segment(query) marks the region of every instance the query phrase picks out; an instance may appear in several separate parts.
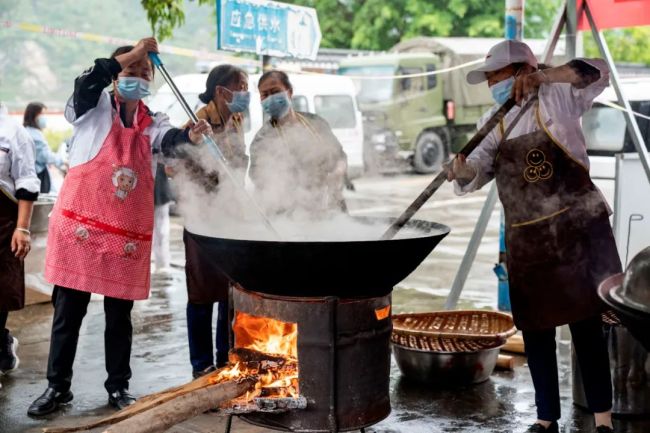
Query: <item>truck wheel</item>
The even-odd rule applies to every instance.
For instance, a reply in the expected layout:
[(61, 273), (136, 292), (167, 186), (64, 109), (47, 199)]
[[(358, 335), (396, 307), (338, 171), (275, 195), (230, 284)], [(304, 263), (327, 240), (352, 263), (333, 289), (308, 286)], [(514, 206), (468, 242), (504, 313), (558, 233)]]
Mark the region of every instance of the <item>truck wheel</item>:
[(413, 159), (413, 165), (416, 172), (424, 174), (440, 171), (447, 157), (448, 152), (442, 138), (435, 132), (429, 131), (421, 134), (417, 141)]

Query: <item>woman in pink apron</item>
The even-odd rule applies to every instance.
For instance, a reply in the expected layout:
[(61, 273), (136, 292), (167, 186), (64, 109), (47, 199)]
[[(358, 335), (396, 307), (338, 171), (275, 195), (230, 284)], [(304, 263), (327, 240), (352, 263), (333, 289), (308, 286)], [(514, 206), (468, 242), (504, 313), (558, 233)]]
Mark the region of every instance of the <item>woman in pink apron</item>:
[[(559, 67), (540, 70), (530, 48), (522, 42), (509, 40), (498, 44), (490, 50), (484, 65), (469, 73), (467, 78), (470, 85), (487, 81), (496, 103), (502, 104), (513, 95), (519, 103), (506, 116), (501, 127), (493, 130), (469, 157), (455, 159), (449, 174), (458, 194), (474, 191), (495, 178), (505, 214), (506, 226), (507, 261), (512, 309), (515, 324), (522, 331), (534, 386), (538, 420), (526, 430), (531, 433), (555, 433), (559, 432), (560, 402), (555, 342), (555, 327), (569, 324), (577, 359), (583, 374), (588, 405), (595, 416), (596, 432), (613, 433), (611, 417), (612, 393), (608, 353), (600, 316), (604, 306), (597, 295), (597, 287), (605, 278), (622, 270), (609, 219), (609, 209), (600, 192), (591, 181), (585, 143), (580, 124), (581, 115), (589, 109), (593, 100), (608, 84), (609, 72), (604, 61), (597, 59), (578, 59)], [(528, 98), (535, 92), (539, 98)]]
[[(159, 153), (168, 154), (178, 145), (189, 142), (199, 143), (204, 132), (209, 132), (209, 125), (203, 121), (186, 130), (172, 128), (166, 115), (151, 113), (141, 100), (149, 94), (149, 83), (153, 77), (153, 69), (146, 53), (157, 52), (156, 39), (148, 38), (140, 41), (138, 45), (118, 48), (109, 59), (96, 59), (95, 65), (76, 79), (74, 93), (66, 109), (66, 117), (75, 127), (69, 154), (70, 169), (50, 218), (45, 276), (55, 286), (53, 295), (54, 313), (47, 377), (49, 382), (46, 390), (28, 409), (29, 415), (40, 416), (53, 412), (61, 404), (72, 400), (71, 384), (73, 364), (81, 325), (92, 293), (103, 295), (106, 318), (105, 343), (107, 379), (104, 385), (109, 394), (109, 404), (120, 409), (136, 401), (128, 392), (128, 383), (131, 376), (130, 357), (132, 338), (131, 312), (133, 301), (147, 299), (150, 285), (150, 261), (154, 206), (154, 175)], [(114, 86), (112, 92), (104, 90), (110, 83)]]

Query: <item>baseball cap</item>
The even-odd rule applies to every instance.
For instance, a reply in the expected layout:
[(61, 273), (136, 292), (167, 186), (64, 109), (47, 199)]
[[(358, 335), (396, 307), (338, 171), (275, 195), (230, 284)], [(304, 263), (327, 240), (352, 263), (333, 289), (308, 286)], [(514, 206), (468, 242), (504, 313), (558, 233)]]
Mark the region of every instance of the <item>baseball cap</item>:
[(537, 68), (538, 63), (536, 58), (528, 45), (520, 41), (514, 40), (504, 40), (491, 48), (488, 53), (483, 64), (477, 68), (468, 73), (466, 79), (469, 84), (479, 84), (487, 79), (485, 72), (489, 72), (496, 71), (511, 64), (518, 63), (525, 63)]

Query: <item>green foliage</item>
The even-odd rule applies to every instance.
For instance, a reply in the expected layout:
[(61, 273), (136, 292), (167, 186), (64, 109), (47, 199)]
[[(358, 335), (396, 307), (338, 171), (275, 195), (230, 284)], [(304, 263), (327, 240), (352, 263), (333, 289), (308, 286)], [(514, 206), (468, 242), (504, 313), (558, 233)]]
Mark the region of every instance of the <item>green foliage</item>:
[[(603, 32), (610, 51), (613, 57), (617, 62), (638, 63), (650, 65), (650, 26), (608, 30)], [(602, 57), (590, 32), (584, 32), (584, 41), (585, 55), (589, 57)]]
[[(141, 0), (141, 4), (147, 15), (147, 19), (151, 26), (152, 32), (160, 42), (171, 37), (175, 28), (179, 27), (185, 23), (185, 0)], [(208, 4), (217, 5), (213, 0), (198, 0), (199, 5)]]
[[(377, 0), (286, 0), (291, 3), (315, 7), (318, 12), (319, 19), (323, 33), (322, 47), (352, 48), (376, 50), (387, 50), (402, 40), (419, 36), (450, 36), (499, 37), (504, 34), (504, 1), (468, 0), (401, 0), (397, 1)], [(524, 29), (525, 36), (529, 38), (538, 38), (547, 36), (561, 0), (526, 0), (526, 21)]]
[(53, 152), (57, 152), (61, 144), (72, 136), (72, 128), (65, 130), (55, 130), (45, 129), (43, 132), (46, 140)]
[[(61, 109), (72, 92), (75, 77), (91, 66), (95, 58), (108, 57), (117, 45), (101, 43), (21, 31), (15, 28), (0, 27), (0, 99), (13, 110), (22, 110), (28, 102), (36, 100), (43, 102), (52, 109)], [(91, 33), (136, 41), (151, 34), (150, 26), (140, 0), (107, 1), (103, 0), (84, 0), (82, 4), (77, 0), (57, 0), (55, 8), (48, 0), (14, 1), (0, 0), (0, 18), (16, 23), (23, 22), (47, 25), (54, 28)], [(209, 5), (199, 6), (198, 0), (185, 3), (185, 23), (174, 30), (174, 36), (164, 42), (171, 45), (199, 50), (212, 51), (216, 49), (216, 20), (209, 7), (215, 2), (205, 0)], [(165, 55), (164, 60), (170, 73), (174, 75), (196, 72), (196, 60), (188, 57)], [(159, 85), (164, 81), (157, 73), (154, 85)]]

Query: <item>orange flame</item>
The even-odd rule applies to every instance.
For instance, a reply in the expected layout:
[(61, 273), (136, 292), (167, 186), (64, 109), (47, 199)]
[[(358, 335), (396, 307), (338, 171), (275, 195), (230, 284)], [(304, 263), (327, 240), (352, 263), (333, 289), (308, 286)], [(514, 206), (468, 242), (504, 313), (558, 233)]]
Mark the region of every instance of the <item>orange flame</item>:
[(278, 357), (283, 357), (289, 363), (283, 368), (261, 372), (238, 363), (228, 368), (221, 370), (217, 375), (210, 379), (210, 383), (217, 383), (227, 380), (239, 379), (248, 376), (258, 376), (258, 381), (255, 385), (254, 390), (247, 392), (245, 396), (238, 398), (234, 403), (247, 403), (260, 396), (271, 397), (299, 397), (297, 358), (297, 341), (298, 331), (296, 323), (287, 323), (273, 319), (249, 315), (241, 312), (236, 312), (235, 322), (233, 328), (235, 335), (235, 347), (249, 349)]
[(233, 329), (235, 336), (235, 347), (251, 349), (264, 353), (276, 355), (280, 355), (293, 358), (297, 358), (297, 341), (298, 331), (296, 323), (288, 323), (273, 319), (249, 315), (238, 311), (234, 322)]

